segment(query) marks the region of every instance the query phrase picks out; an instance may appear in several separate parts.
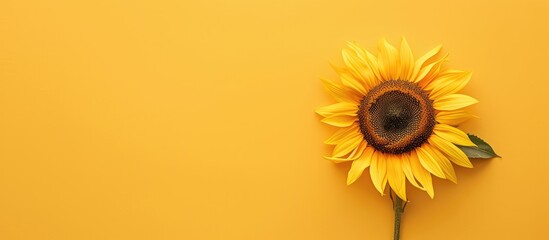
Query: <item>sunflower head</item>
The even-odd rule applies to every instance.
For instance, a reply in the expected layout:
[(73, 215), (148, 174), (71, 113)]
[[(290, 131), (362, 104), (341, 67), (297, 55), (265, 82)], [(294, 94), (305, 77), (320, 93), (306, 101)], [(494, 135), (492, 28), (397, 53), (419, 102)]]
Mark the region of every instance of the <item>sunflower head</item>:
[(431, 101), (426, 93), (419, 87), (411, 82), (400, 80), (387, 80), (371, 89), (360, 102), (358, 109), (358, 121), (361, 132), (367, 142), (380, 151), (387, 153), (391, 153), (398, 154), (407, 152), (419, 146), (426, 141), (431, 134), (435, 124), (434, 111)]
[(473, 167), (465, 153), (457, 146), (475, 146), (464, 132), (458, 129), (457, 125), (472, 117), (464, 108), (476, 103), (475, 99), (466, 95), (456, 93), (466, 85), (471, 76), (470, 72), (444, 68), (447, 55), (440, 56), (441, 46), (436, 47), (419, 58), (415, 59), (406, 40), (403, 38), (398, 49), (384, 40), (380, 41), (378, 54), (374, 55), (355, 43), (349, 43), (342, 53), (345, 66), (335, 68), (340, 77), (339, 81), (323, 80), (324, 86), (338, 103), (318, 108), (316, 112), (324, 117), (322, 122), (341, 128), (324, 143), (335, 146), (331, 155), (325, 158), (338, 162), (353, 161), (346, 181), (349, 185), (359, 178), (365, 169), (369, 168), (372, 182), (382, 195), (387, 183), (401, 199), (406, 199), (406, 179), (414, 186), (427, 192), (433, 198), (432, 175), (457, 182), (452, 163), (465, 167)]

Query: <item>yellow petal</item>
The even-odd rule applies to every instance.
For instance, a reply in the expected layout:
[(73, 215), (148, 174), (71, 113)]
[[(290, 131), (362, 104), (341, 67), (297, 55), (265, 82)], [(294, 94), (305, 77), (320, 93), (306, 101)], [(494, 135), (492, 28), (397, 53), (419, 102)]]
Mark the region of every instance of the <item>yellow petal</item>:
[(465, 71), (453, 69), (445, 69), (440, 72), (436, 79), (435, 79), (424, 87), (424, 90), (429, 91), (433, 90), (436, 86), (445, 84), (445, 82), (450, 82), (454, 80), (455, 78), (460, 77), (464, 75)]
[(418, 157), (417, 153), (414, 149), (412, 152), (411, 150), (410, 161), (411, 167), (415, 177), (421, 184), (425, 190), (431, 198), (434, 198), (434, 189), (433, 187), (431, 174), (422, 166)]
[(339, 85), (332, 81), (325, 79), (321, 79), (322, 83), (325, 88), (330, 94), (336, 100), (340, 102), (349, 102), (353, 103), (358, 104), (362, 97), (353, 92), (349, 91), (344, 87)]
[(353, 150), (349, 156), (349, 158), (353, 158), (356, 159), (362, 155), (367, 146), (367, 142), (364, 140), (363, 140), (356, 149)]
[(372, 182), (377, 190), (382, 194), (380, 195), (384, 195), (384, 191), (387, 181), (386, 170), (387, 172), (386, 164), (386, 160), (383, 153), (375, 150), (370, 163), (370, 174), (372, 181)]
[(410, 80), (413, 80), (411, 81), (416, 82), (416, 79), (419, 80), (417, 77), (420, 71), (424, 66), (424, 64), (427, 65), (426, 62), (430, 62), (433, 57), (439, 53), (442, 47), (442, 45), (440, 45), (436, 47), (428, 52), (417, 60), (415, 63), (414, 69), (411, 76)]
[[(348, 42), (348, 47), (353, 53), (352, 55), (355, 59), (354, 63), (351, 61), (345, 64), (350, 68), (355, 69), (354, 75), (357, 75), (357, 78), (363, 81), (367, 89), (371, 89), (378, 84), (380, 78), (379, 72), (377, 68), (377, 60), (375, 56), (357, 44), (356, 43)], [(356, 65), (365, 67), (353, 67)], [(344, 55), (344, 62), (346, 57)]]
[(362, 140), (364, 142), (362, 134), (358, 134), (356, 135), (350, 135), (342, 141), (337, 145), (334, 148), (333, 152), (332, 157), (342, 157), (348, 154), (356, 148), (358, 147)]
[(438, 110), (447, 111), (455, 110), (463, 108), (469, 106), (478, 102), (477, 100), (469, 96), (461, 94), (451, 94), (439, 98), (434, 100), (434, 102), (433, 107)]
[(473, 166), (469, 159), (468, 158), (463, 151), (462, 151), (453, 144), (435, 135), (431, 135), (431, 136), (428, 140), (429, 144), (430, 144), (446, 155), (449, 159), (450, 160), (456, 164), (463, 167), (472, 168)]
[(333, 115), (339, 115), (356, 116), (357, 114), (358, 109), (358, 105), (352, 103), (346, 102), (341, 102), (334, 104), (317, 108), (316, 111), (318, 114), (325, 117)]
[(445, 56), (426, 66), (422, 68), (416, 77), (415, 82), (417, 82), (420, 87), (424, 88), (434, 79), (439, 75), (442, 66), (446, 61), (448, 54), (445, 55)]
[(423, 147), (427, 148), (429, 153), (431, 154), (441, 168), (443, 172), (447, 179), (455, 183), (457, 183), (457, 178), (455, 172), (451, 163), (447, 158), (445, 155), (444, 155), (436, 148), (431, 147), (430, 144), (425, 144)]
[(365, 95), (366, 93), (366, 89), (363, 81), (358, 79), (350, 73), (346, 72), (339, 72), (339, 74), (342, 84), (350, 89), (354, 90), (357, 94), (361, 95)]
[(380, 70), (380, 73), (384, 80), (394, 80), (398, 79), (399, 68), (398, 63), (399, 59), (399, 55), (397, 49), (386, 41), (385, 39), (382, 39), (379, 44), (378, 62), (378, 66)]
[(412, 51), (408, 44), (408, 43), (405, 38), (402, 38), (400, 49), (400, 70), (399, 79), (404, 80), (410, 80), (411, 76), (412, 75), (415, 63)]
[(403, 154), (401, 155), (402, 163), (402, 169), (405, 175), (408, 180), (413, 186), (418, 188), (422, 190), (424, 190), (424, 188), (417, 183), (415, 176), (414, 178), (414, 173), (413, 173), (410, 161), (410, 155), (409, 153), (407, 154)]
[(387, 177), (389, 184), (392, 189), (401, 199), (406, 200), (405, 177), (402, 166), (402, 161), (398, 156), (391, 154), (387, 154)]
[(354, 122), (358, 120), (359, 119), (355, 116), (339, 115), (335, 115), (333, 116), (327, 117), (321, 120), (323, 122), (330, 125), (338, 127), (346, 127), (351, 126)]
[(457, 111), (441, 111), (437, 113), (435, 118), (438, 123), (445, 124), (453, 126), (456, 126), (474, 117), (474, 116), (464, 111), (460, 110), (455, 110)]
[(369, 67), (367, 63), (368, 62), (363, 61), (352, 48), (346, 47), (347, 48), (343, 48), (341, 54), (344, 62), (347, 67), (346, 70), (347, 70), (359, 79), (363, 79), (362, 73), (365, 72), (369, 71)]
[(370, 147), (366, 147), (365, 151), (363, 153), (358, 159), (353, 161), (352, 164), (351, 168), (348, 173), (347, 181), (347, 185), (349, 185), (356, 181), (362, 174), (365, 169), (370, 165), (370, 161), (374, 152), (374, 148)]
[(324, 157), (325, 159), (333, 161), (334, 163), (338, 163), (356, 160), (357, 159), (362, 155), (367, 145), (366, 141), (361, 141), (361, 142), (358, 147), (353, 150), (347, 157)]
[(438, 136), (442, 138), (455, 144), (461, 145), (464, 146), (476, 146), (463, 131), (449, 125), (443, 124), (436, 124), (433, 130), (434, 133)]
[(423, 167), (431, 173), (436, 176), (441, 178), (445, 178), (445, 177), (444, 173), (438, 163), (431, 154), (428, 150), (430, 150), (427, 148), (423, 146), (427, 145), (425, 144), (420, 147), (416, 149), (417, 154), (420, 162)]
[(468, 72), (454, 70), (450, 70), (440, 74), (441, 75), (432, 81), (425, 89), (430, 91), (429, 95), (431, 99), (436, 99), (443, 96), (455, 93), (464, 88), (470, 80), (472, 73)]
[(324, 158), (331, 161), (335, 163), (339, 163), (352, 161), (356, 160), (356, 158), (352, 159), (354, 158), (348, 157), (336, 157), (324, 156)]
[(337, 145), (338, 144), (344, 139), (350, 135), (353, 135), (360, 134), (360, 129), (358, 123), (355, 122), (355, 123), (350, 126), (350, 127), (338, 129), (333, 135), (324, 141), (325, 144), (333, 145)]

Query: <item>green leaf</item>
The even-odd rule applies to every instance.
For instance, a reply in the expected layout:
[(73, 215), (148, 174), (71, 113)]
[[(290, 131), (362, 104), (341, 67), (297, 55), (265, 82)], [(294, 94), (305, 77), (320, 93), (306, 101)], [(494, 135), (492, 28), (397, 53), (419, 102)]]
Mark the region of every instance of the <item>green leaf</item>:
[(465, 153), (467, 157), (472, 158), (478, 158), (487, 159), (496, 157), (498, 158), (502, 158), (498, 155), (497, 155), (490, 145), (480, 138), (474, 135), (470, 134), (468, 134), (468, 136), (472, 142), (476, 144), (477, 146), (478, 147), (464, 146), (455, 145), (459, 148)]

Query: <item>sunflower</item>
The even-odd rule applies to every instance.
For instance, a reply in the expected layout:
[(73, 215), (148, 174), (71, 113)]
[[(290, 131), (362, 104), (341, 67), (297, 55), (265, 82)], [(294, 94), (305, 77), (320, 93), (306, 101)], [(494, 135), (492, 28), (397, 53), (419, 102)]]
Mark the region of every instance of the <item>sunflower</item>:
[(335, 146), (331, 155), (325, 158), (337, 162), (353, 161), (346, 180), (348, 185), (356, 181), (368, 167), (372, 181), (376, 189), (383, 195), (387, 184), (401, 199), (406, 200), (406, 179), (413, 186), (427, 192), (430, 197), (434, 197), (432, 175), (457, 183), (457, 179), (452, 163), (469, 168), (473, 167), (467, 156), (458, 146), (476, 146), (466, 134), (456, 126), (473, 116), (463, 109), (476, 103), (475, 99), (469, 96), (456, 93), (466, 85), (471, 77), (471, 72), (445, 68), (447, 55), (441, 55), (441, 46), (437, 46), (416, 60), (405, 38), (401, 40), (399, 50), (385, 40), (379, 42), (377, 57), (355, 43), (350, 43), (341, 51), (345, 66), (335, 68), (341, 81), (322, 80), (324, 86), (338, 103), (318, 108), (316, 112), (323, 117), (322, 122), (340, 128), (324, 143)]

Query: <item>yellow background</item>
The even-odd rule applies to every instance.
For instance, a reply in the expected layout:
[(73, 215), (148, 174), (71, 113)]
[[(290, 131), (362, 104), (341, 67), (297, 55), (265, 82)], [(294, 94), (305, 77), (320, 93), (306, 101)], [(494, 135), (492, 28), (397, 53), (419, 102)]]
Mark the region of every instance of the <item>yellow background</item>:
[(435, 180), (435, 200), (418, 190), (409, 190), (410, 200), (403, 219), (402, 239), (549, 239), (548, 175), (547, 140), (549, 119), (548, 108), (549, 2), (540, 0), (506, 1), (314, 1), (308, 0), (264, 1), (242, 0), (218, 1), (185, 0), (181, 1), (1, 1), (0, 5), (0, 239), (392, 239), (393, 217), (389, 198), (378, 195), (366, 174), (352, 186), (345, 186), (348, 164), (336, 165), (321, 158), (331, 150), (322, 143), (335, 129), (320, 123), (312, 109), (334, 102), (322, 88), (319, 77), (336, 78), (328, 62), (341, 63), (339, 52), (347, 40), (355, 40), (374, 52), (378, 40), (384, 37), (396, 44), (405, 35), (418, 56), (441, 42), (450, 56), (450, 67), (474, 71), (473, 79), (464, 92), (481, 100), (473, 111), (482, 118), (468, 122), (462, 128), (486, 138), (504, 159), (474, 161), (475, 169), (457, 168), (459, 184)]

